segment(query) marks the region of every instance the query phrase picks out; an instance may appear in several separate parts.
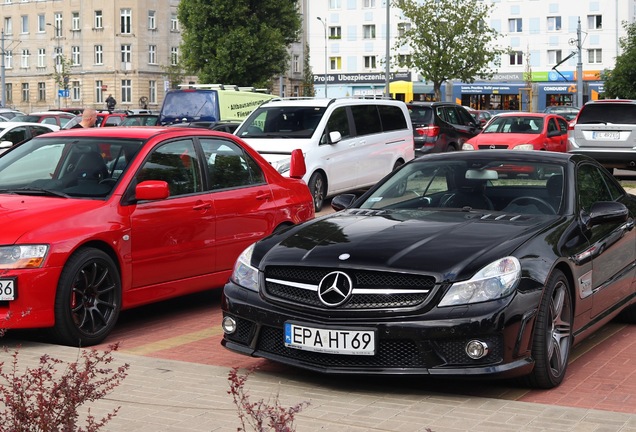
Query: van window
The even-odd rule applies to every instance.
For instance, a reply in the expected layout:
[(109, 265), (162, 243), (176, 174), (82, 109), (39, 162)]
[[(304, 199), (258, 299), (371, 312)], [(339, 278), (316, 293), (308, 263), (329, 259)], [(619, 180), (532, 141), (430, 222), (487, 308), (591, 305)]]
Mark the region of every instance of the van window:
[(382, 128), (384, 132), (388, 131), (406, 129), (408, 128), (405, 117), (402, 110), (399, 107), (390, 105), (379, 105), (378, 107), (382, 123)]
[(356, 135), (360, 136), (378, 133), (382, 132), (382, 126), (378, 110), (376, 105), (355, 105), (350, 107), (354, 120), (356, 131)]
[(270, 138), (275, 137), (298, 138), (310, 138), (325, 112), (325, 108), (315, 107), (300, 107), (290, 106), (288, 107), (264, 107), (258, 108), (250, 115), (236, 132), (237, 135), (243, 138)]
[(336, 131), (340, 132), (343, 139), (351, 136), (350, 130), (346, 107), (340, 107), (335, 109), (329, 118), (327, 125), (327, 132), (331, 132)]

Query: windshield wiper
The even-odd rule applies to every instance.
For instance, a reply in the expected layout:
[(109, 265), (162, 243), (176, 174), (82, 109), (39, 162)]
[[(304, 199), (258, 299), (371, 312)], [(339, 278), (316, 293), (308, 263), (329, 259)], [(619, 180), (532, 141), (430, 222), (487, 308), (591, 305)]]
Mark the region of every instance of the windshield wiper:
[(62, 192), (49, 189), (29, 187), (22, 187), (24, 188), (14, 189), (6, 192), (27, 195), (38, 195), (58, 197), (66, 198), (70, 198), (70, 196)]

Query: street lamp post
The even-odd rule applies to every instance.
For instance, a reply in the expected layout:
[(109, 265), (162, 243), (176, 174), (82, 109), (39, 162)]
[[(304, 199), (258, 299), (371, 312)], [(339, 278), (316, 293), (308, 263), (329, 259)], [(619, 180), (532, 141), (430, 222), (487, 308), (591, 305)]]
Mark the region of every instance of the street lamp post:
[(324, 83), (325, 99), (327, 96), (327, 82), (328, 62), (327, 41), (327, 26), (326, 19), (322, 19), (321, 17), (317, 17), (317, 18), (323, 25), (324, 29), (325, 51), (325, 62)]
[[(54, 58), (54, 67), (55, 71), (59, 74), (59, 73), (64, 72), (59, 70), (62, 66), (60, 60), (61, 52), (60, 43), (60, 39), (61, 33), (59, 28), (54, 24), (46, 23), (47, 26), (51, 26), (54, 30), (54, 37), (56, 40), (56, 52)], [(59, 109), (61, 105), (61, 96), (58, 88), (58, 98), (57, 96), (58, 104)]]

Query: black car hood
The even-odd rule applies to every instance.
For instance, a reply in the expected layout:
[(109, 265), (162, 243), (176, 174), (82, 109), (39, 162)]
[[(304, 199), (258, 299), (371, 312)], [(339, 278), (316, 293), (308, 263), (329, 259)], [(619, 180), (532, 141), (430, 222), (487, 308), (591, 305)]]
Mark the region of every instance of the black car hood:
[(254, 252), (255, 264), (262, 269), (269, 265), (297, 265), (323, 267), (358, 268), (425, 273), (435, 275), (438, 282), (460, 280), (470, 277), (483, 266), (498, 258), (512, 254), (519, 246), (555, 222), (558, 216), (528, 215), (441, 210), (423, 211), (371, 211), (354, 209), (345, 211), (312, 221), (260, 242)]

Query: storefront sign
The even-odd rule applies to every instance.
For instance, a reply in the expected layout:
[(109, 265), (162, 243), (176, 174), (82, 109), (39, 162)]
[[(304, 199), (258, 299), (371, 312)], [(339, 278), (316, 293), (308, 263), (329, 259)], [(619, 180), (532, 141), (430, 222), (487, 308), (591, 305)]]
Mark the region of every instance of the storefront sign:
[[(327, 84), (373, 84), (377, 83), (380, 84), (386, 81), (386, 73), (354, 73), (350, 74), (327, 74)], [(396, 81), (411, 81), (411, 72), (398, 72), (389, 74), (389, 79), (391, 82)], [(314, 84), (325, 84), (325, 74), (314, 74)]]

